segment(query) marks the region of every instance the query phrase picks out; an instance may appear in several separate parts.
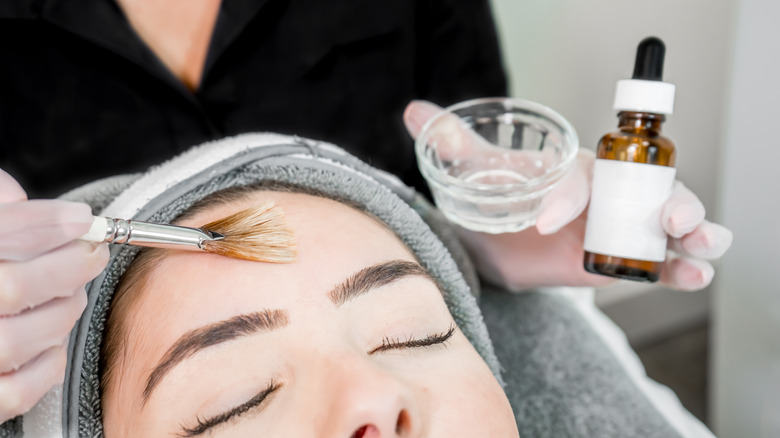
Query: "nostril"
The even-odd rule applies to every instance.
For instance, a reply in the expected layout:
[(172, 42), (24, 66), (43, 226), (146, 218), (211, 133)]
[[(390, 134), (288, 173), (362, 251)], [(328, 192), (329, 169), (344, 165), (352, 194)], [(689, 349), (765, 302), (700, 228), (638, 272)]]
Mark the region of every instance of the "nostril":
[(388, 438), (397, 437), (395, 438), (409, 437), (412, 432), (412, 418), (407, 410), (403, 409), (398, 413), (394, 427), (392, 423), (388, 422), (384, 423), (371, 423), (365, 424), (354, 431), (350, 438)]
[(353, 435), (352, 438), (364, 438), (368, 429), (369, 426), (367, 425), (360, 427)]
[(399, 414), (397, 420), (395, 430), (396, 435), (400, 437), (407, 435), (411, 429), (411, 419), (409, 413), (404, 408)]
[(355, 431), (351, 438), (384, 438), (385, 436), (374, 424), (368, 424), (361, 427)]

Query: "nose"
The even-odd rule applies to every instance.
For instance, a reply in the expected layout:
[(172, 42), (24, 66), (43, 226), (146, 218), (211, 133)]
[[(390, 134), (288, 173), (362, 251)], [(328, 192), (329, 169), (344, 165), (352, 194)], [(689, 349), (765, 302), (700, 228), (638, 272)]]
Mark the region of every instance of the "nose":
[(410, 411), (410, 406), (406, 406), (405, 400), (396, 396), (400, 394), (387, 393), (383, 394), (364, 394), (358, 399), (344, 400), (345, 420), (341, 428), (342, 432), (337, 433), (338, 437), (351, 438), (410, 438), (415, 428)]
[(330, 397), (326, 423), (326, 437), (333, 438), (411, 438), (419, 435), (421, 417), (418, 404), (415, 399), (412, 387), (390, 371), (384, 369), (365, 358), (353, 358), (352, 363), (333, 363), (329, 377), (330, 383), (328, 390)]

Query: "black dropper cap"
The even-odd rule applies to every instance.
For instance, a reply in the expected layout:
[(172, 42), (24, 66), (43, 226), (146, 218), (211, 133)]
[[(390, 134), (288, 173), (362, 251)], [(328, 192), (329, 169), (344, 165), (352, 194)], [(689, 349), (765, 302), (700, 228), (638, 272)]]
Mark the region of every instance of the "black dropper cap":
[(653, 81), (662, 81), (665, 50), (665, 45), (658, 37), (647, 37), (639, 43), (637, 50), (635, 65), (632, 79), (648, 80)]

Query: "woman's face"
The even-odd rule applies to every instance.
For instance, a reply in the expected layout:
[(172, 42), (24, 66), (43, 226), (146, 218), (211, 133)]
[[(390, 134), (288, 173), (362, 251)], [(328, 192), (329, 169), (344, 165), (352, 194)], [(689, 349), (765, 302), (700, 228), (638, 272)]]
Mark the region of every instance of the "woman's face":
[(301, 194), (258, 192), (256, 199), (213, 208), (181, 223), (195, 227), (270, 198), (282, 207), (298, 243), (298, 261), (281, 265), (236, 260), (203, 253), (168, 252), (139, 291), (127, 318), (121, 322), (127, 341), (103, 401), (106, 437), (211, 436), (316, 437), (515, 437), (517, 432), (513, 415), (504, 393), (479, 355), (456, 327), (437, 286), (420, 269), (411, 253), (393, 234), (370, 217), (334, 201)]

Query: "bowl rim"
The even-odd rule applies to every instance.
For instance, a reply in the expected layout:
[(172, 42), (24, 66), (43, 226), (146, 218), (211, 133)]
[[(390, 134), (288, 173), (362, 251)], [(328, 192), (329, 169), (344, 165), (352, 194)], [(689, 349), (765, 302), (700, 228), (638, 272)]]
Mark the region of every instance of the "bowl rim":
[[(425, 178), (434, 178), (440, 186), (444, 182), (448, 184), (470, 192), (508, 192), (520, 189), (529, 190), (535, 188), (542, 188), (558, 181), (569, 168), (578, 154), (579, 146), (579, 138), (572, 124), (559, 113), (548, 106), (529, 100), (511, 97), (487, 97), (468, 100), (454, 104), (444, 108), (425, 123), (415, 141), (415, 150), (419, 169)], [(541, 115), (555, 123), (562, 129), (562, 138), (568, 138), (571, 146), (569, 155), (543, 175), (532, 178), (525, 181), (502, 184), (489, 184), (466, 182), (447, 173), (435, 167), (425, 156), (425, 152), (427, 145), (426, 134), (435, 123), (447, 114), (452, 114), (456, 111), (473, 106), (496, 103), (504, 105), (507, 110), (514, 108), (521, 108)]]

